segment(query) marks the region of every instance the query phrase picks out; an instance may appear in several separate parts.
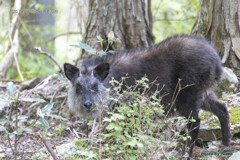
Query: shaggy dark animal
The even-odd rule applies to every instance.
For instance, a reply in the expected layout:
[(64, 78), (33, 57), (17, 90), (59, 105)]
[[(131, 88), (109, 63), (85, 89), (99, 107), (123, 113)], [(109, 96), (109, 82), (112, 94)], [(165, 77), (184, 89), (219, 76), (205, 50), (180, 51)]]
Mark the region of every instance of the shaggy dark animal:
[[(219, 119), (221, 124), (223, 144), (228, 146), (230, 142), (229, 116), (227, 108), (223, 103), (219, 102), (212, 90), (216, 82), (220, 81), (222, 70), (221, 60), (215, 50), (208, 41), (201, 37), (193, 35), (182, 35), (172, 37), (165, 40), (160, 43), (146, 49), (133, 51), (118, 51), (114, 54), (110, 54), (106, 56), (94, 58), (83, 61), (82, 65), (80, 69), (70, 64), (64, 64), (64, 68), (66, 76), (70, 80), (72, 85), (69, 90), (68, 101), (69, 107), (81, 117), (92, 119), (99, 116), (98, 110), (101, 106), (101, 100), (107, 97), (106, 88), (112, 87), (109, 81), (113, 78), (119, 81), (124, 77), (128, 76), (125, 85), (131, 86), (135, 84), (135, 80), (145, 76), (152, 82), (154, 82), (160, 86), (155, 85), (151, 88), (151, 92), (161, 88), (161, 93), (168, 93), (163, 97), (162, 102), (167, 113), (171, 113), (175, 108), (183, 117), (195, 119), (195, 122), (189, 122), (188, 127), (191, 138), (187, 143), (190, 148), (189, 155), (191, 157), (194, 143), (197, 138), (199, 130), (200, 122), (198, 115), (200, 108), (214, 113)], [(175, 91), (176, 87), (182, 87), (173, 104), (172, 97), (176, 96)], [(98, 109), (91, 111), (91, 109), (95, 107)]]

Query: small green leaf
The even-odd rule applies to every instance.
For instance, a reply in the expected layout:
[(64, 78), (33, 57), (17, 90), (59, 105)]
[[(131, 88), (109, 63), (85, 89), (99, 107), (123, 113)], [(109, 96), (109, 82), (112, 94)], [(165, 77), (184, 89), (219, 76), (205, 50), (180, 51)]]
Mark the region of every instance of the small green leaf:
[(59, 115), (52, 114), (48, 114), (46, 115), (52, 118), (59, 119), (64, 121), (68, 121), (69, 120)]
[(112, 32), (111, 30), (108, 34), (108, 43), (112, 44), (114, 39), (115, 38), (113, 30)]
[(68, 84), (68, 82), (63, 76), (63, 75), (58, 72), (57, 71), (56, 75), (58, 79), (62, 82), (66, 84)]
[(112, 123), (111, 123), (105, 128), (108, 130), (116, 129), (114, 130), (118, 131), (122, 131), (124, 129), (122, 127), (116, 124)]
[(111, 130), (115, 128), (116, 125), (114, 123), (110, 123), (106, 128), (107, 130)]
[(30, 128), (26, 128), (25, 127), (21, 128), (22, 130), (22, 132), (32, 132), (34, 131)]
[(41, 110), (42, 113), (50, 112), (54, 104), (54, 102), (51, 102), (49, 103), (43, 108)]
[(45, 100), (38, 98), (21, 98), (20, 101), (31, 102), (38, 102), (42, 103), (47, 102)]
[(5, 159), (6, 157), (5, 153), (0, 153), (0, 158)]
[(105, 117), (104, 116), (103, 122), (112, 122), (112, 119)]
[(107, 53), (114, 54), (115, 54), (119, 52), (112, 50), (110, 50), (106, 53), (109, 54)]
[(89, 111), (92, 111), (96, 110), (96, 107), (94, 107)]
[(0, 132), (2, 132), (2, 131), (6, 133), (6, 134), (10, 134), (9, 133), (5, 127), (4, 126), (0, 126)]
[(76, 45), (70, 45), (71, 47), (80, 48), (82, 48), (80, 46)]
[(7, 99), (6, 97), (2, 98), (0, 96), (0, 102), (3, 102), (0, 107), (0, 108), (5, 106), (9, 106), (13, 101), (14, 103), (14, 100)]
[(102, 37), (98, 36), (97, 37), (98, 41), (99, 40), (101, 47), (102, 49), (103, 47), (103, 41)]
[(93, 125), (93, 120), (88, 120), (87, 124), (88, 126)]
[(39, 9), (42, 10), (44, 9), (44, 5), (40, 4), (39, 5)]
[(140, 142), (138, 142), (137, 145), (138, 147), (143, 148), (145, 146)]
[(70, 46), (78, 48), (81, 48), (90, 53), (96, 55), (96, 50), (91, 47), (85, 43), (79, 40), (78, 43), (79, 41), (79, 45), (70, 45)]
[(100, 36), (96, 36), (99, 41), (103, 41), (102, 37)]
[(7, 129), (3, 126), (0, 126), (0, 132), (4, 132), (6, 134), (10, 135), (12, 133), (9, 133)]
[(12, 97), (13, 96), (17, 93), (17, 90), (13, 82), (11, 82), (7, 83), (7, 87), (6, 85), (8, 91)]
[(29, 117), (25, 115), (21, 115), (17, 117), (19, 118), (17, 119), (21, 120), (25, 120)]
[(0, 125), (10, 124), (9, 123), (11, 122), (9, 120), (1, 119), (0, 120)]
[(7, 98), (6, 95), (0, 94), (0, 98), (3, 99)]
[(121, 40), (118, 38), (114, 38), (113, 40), (114, 42), (118, 42), (121, 43)]
[(42, 125), (45, 129), (51, 128), (50, 127), (48, 121), (43, 118), (39, 118), (38, 120)]
[(108, 55), (107, 54), (105, 51), (101, 50), (96, 53), (100, 56)]

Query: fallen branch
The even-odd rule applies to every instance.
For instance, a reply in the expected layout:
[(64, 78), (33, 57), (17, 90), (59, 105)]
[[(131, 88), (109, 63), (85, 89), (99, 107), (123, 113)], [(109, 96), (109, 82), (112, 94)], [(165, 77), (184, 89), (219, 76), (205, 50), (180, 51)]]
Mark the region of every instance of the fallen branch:
[(47, 96), (47, 97), (41, 93), (38, 93), (40, 97), (48, 102), (50, 102), (53, 98), (59, 100), (63, 99), (67, 97), (67, 94), (63, 94), (58, 96), (51, 97), (53, 96)]
[(72, 34), (81, 34), (81, 32), (65, 32), (67, 33), (62, 33), (54, 36), (48, 39), (45, 43), (50, 42), (48, 41), (52, 41), (59, 37)]
[(20, 82), (19, 89), (20, 91), (33, 88), (38, 84), (40, 83), (41, 79), (42, 78), (36, 77), (34, 78), (33, 78), (27, 81), (22, 82), (21, 84)]
[(223, 98), (223, 99), (227, 98), (231, 98), (240, 96), (240, 92), (239, 92), (235, 94), (234, 94), (224, 97)]
[(17, 156), (16, 154), (18, 153), (15, 153), (15, 151), (12, 146), (10, 136), (8, 134), (7, 139), (8, 137), (8, 141), (10, 148), (13, 153), (15, 160)]
[(11, 79), (0, 79), (0, 82), (9, 82), (18, 83), (22, 83), (22, 81)]
[(64, 74), (64, 71), (61, 65), (60, 64), (52, 54), (51, 56), (51, 53), (44, 51), (42, 51), (41, 47), (35, 47), (34, 49), (40, 53), (49, 57), (59, 68), (62, 74), (63, 72)]
[(39, 133), (39, 136), (42, 141), (49, 152), (53, 158), (54, 160), (58, 160), (59, 158), (58, 157), (50, 145), (47, 141), (45, 136), (43, 135), (45, 134)]

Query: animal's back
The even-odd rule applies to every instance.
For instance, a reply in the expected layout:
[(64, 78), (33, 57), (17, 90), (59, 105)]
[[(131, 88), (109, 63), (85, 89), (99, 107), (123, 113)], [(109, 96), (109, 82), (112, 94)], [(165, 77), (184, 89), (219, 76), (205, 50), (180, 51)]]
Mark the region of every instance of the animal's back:
[[(205, 90), (211, 87), (218, 81), (219, 81), (222, 73), (222, 68), (221, 61), (218, 55), (215, 50), (210, 43), (203, 38), (198, 36), (192, 35), (185, 35), (181, 36), (177, 36), (167, 39), (156, 46), (156, 51), (149, 55), (150, 59), (151, 59), (153, 64), (158, 62), (162, 62), (167, 61), (166, 66), (167, 67), (171, 66), (171, 70), (172, 74), (171, 78), (173, 79), (176, 86), (176, 81), (181, 80), (182, 86), (189, 85), (194, 85), (197, 90)], [(159, 70), (163, 70), (161, 67)]]
[(119, 80), (123, 77), (128, 76), (127, 85), (134, 85), (136, 79), (139, 79), (146, 75), (150, 82), (154, 81), (161, 85), (165, 85), (166, 92), (173, 92), (179, 80), (181, 80), (181, 86), (193, 85), (196, 90), (200, 91), (204, 91), (213, 86), (218, 80), (219, 82), (222, 72), (222, 67), (220, 59), (214, 48), (212, 47), (210, 43), (200, 36), (192, 35), (182, 35), (169, 38), (153, 46), (142, 50), (132, 51), (121, 51), (99, 58), (99, 57), (84, 61), (82, 65), (88, 68), (93, 68), (101, 63), (110, 63), (110, 69), (108, 77), (102, 82), (109, 88), (109, 81), (113, 78)]

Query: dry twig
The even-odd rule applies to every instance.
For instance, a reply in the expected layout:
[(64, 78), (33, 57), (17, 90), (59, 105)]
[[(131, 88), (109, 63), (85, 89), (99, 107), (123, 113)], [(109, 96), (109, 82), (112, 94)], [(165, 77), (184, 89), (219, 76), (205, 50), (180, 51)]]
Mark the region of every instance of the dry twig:
[(44, 51), (42, 51), (41, 47), (35, 47), (34, 49), (40, 53), (49, 57), (59, 68), (62, 73), (64, 73), (64, 71), (61, 65), (60, 64), (52, 54), (51, 56), (51, 53)]
[(47, 141), (45, 136), (43, 135), (45, 134), (39, 133), (39, 136), (47, 149), (53, 158), (54, 160), (58, 160), (59, 158), (58, 157), (50, 145)]
[(61, 36), (63, 36), (73, 34), (81, 34), (81, 32), (65, 32), (67, 33), (62, 33), (54, 36), (50, 38), (46, 41), (46, 43), (50, 41), (52, 41)]

